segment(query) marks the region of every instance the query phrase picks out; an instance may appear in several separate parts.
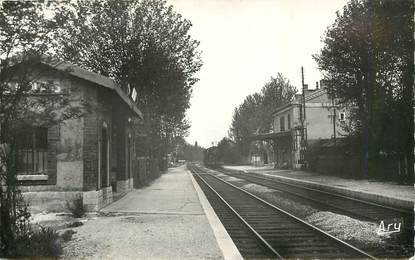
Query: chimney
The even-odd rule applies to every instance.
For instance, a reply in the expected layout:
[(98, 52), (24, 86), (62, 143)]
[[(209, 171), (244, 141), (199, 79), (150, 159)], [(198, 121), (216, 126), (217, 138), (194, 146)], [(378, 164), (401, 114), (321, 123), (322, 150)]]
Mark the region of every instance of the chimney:
[(316, 81), (316, 90), (320, 89), (319, 88), (319, 83), (320, 82)]

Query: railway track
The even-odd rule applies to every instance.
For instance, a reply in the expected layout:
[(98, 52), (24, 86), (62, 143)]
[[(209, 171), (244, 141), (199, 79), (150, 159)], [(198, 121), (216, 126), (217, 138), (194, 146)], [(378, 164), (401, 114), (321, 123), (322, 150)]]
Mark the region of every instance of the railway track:
[(241, 173), (230, 172), (226, 170), (220, 169), (220, 172), (229, 176), (241, 179), (248, 182), (264, 186), (280, 192), (284, 193), (286, 197), (294, 199), (298, 202), (311, 206), (322, 211), (328, 211), (351, 217), (365, 221), (371, 221), (380, 224), (381, 220), (387, 223), (393, 222), (402, 224), (401, 231), (388, 239), (387, 245), (381, 249), (377, 247), (369, 246), (363, 247), (365, 251), (370, 252), (378, 257), (409, 257), (413, 255), (414, 249), (414, 217), (413, 212), (381, 205), (340, 195), (314, 189), (297, 185), (279, 181), (273, 178), (255, 175), (249, 175)]
[(230, 236), (233, 239), (234, 243), (243, 257), (247, 259), (251, 259), (266, 258), (264, 259), (280, 258), (279, 255), (274, 252), (257, 234), (250, 226), (248, 226), (240, 216), (230, 208), (226, 201), (225, 201), (201, 179), (196, 176), (196, 180), (208, 199), (210, 203), (214, 208), (216, 214), (219, 218)]
[(349, 216), (355, 216), (363, 220), (379, 221), (387, 219), (396, 219), (400, 218), (407, 221), (408, 225), (406, 228), (411, 230), (413, 227), (413, 212), (405, 210), (390, 207), (374, 203), (348, 197), (328, 192), (280, 181), (273, 178), (255, 175), (247, 175), (247, 174), (231, 172), (223, 169), (218, 169), (219, 172), (234, 177), (246, 180), (250, 182), (271, 188), (305, 200), (312, 203), (323, 205), (333, 210), (337, 210), (343, 213), (347, 212)]
[[(369, 254), (345, 242), (340, 240), (281, 209), (244, 190), (214, 176), (206, 173), (203, 169), (191, 165), (190, 168), (218, 215), (224, 223), (225, 227), (230, 225), (236, 227), (242, 225), (244, 230), (248, 230), (251, 236), (250, 240), (256, 240), (263, 253), (253, 254), (244, 254), (243, 251), (250, 251), (242, 246), (248, 244), (252, 247), (253, 243), (249, 243), (245, 242), (247, 236), (233, 236), (231, 230), (230, 235), (243, 256), (247, 258), (349, 258), (375, 258)], [(224, 210), (225, 204), (228, 209)], [(235, 221), (235, 216), (239, 220)]]

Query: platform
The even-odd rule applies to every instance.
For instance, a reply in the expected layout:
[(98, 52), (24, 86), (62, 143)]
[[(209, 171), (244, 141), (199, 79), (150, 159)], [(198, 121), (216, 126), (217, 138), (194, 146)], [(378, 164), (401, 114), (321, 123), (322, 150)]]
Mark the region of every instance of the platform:
[(271, 166), (266, 166), (258, 167), (247, 165), (242, 166), (224, 166), (225, 169), (228, 169), (264, 175), (283, 181), (308, 187), (336, 193), (350, 197), (364, 200), (388, 206), (409, 210), (413, 210), (415, 200), (414, 187), (410, 185), (400, 185), (389, 182), (382, 182), (366, 180), (359, 180), (347, 179), (334, 176), (329, 176), (311, 172), (288, 170), (281, 170), (275, 169)]
[(76, 239), (67, 246), (65, 257), (85, 258), (134, 259), (242, 259), (238, 251), (204, 196), (191, 174), (185, 167), (186, 166), (170, 169), (147, 187), (131, 191), (119, 200), (100, 210), (97, 218), (86, 223), (77, 229)]

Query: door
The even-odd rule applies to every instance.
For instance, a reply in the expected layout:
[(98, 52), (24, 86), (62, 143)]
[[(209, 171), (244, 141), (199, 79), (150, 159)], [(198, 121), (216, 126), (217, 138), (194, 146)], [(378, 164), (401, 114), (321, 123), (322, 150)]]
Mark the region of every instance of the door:
[(107, 129), (106, 127), (102, 127), (101, 136), (101, 149), (100, 153), (101, 169), (101, 188), (109, 186), (108, 182), (109, 176), (109, 171), (108, 167), (109, 157), (108, 159), (109, 153), (108, 136)]

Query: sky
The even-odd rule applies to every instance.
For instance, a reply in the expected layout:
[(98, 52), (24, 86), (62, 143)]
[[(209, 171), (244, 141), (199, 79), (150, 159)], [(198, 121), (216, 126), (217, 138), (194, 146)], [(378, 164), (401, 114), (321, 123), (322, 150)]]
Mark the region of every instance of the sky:
[(199, 49), (202, 53), (203, 66), (196, 76), (201, 80), (194, 85), (190, 108), (186, 113), (191, 125), (189, 136), (185, 139), (193, 145), (196, 140), (199, 145), (206, 147), (216, 144), (224, 137), (228, 135), (234, 109), (249, 95), (259, 91), (270, 78), (280, 72), (299, 90), (301, 89), (301, 66), (304, 66), (305, 82), (311, 88), (315, 88), (315, 82), (319, 81), (322, 77), (312, 56), (322, 48), (321, 40), (328, 26), (334, 22), (337, 10), (342, 10), (347, 0), (169, 0), (168, 3), (173, 5), (174, 9), (193, 24), (190, 33), (192, 37), (200, 42)]

